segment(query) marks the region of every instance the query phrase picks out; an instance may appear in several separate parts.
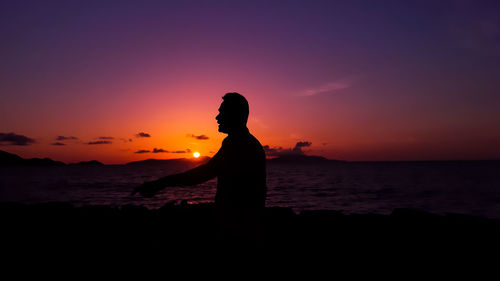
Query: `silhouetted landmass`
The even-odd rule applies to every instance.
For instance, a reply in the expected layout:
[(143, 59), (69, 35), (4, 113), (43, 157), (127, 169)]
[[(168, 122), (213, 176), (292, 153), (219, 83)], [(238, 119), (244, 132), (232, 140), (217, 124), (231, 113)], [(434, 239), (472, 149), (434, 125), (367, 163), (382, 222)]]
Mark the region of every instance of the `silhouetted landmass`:
[(341, 163), (346, 161), (336, 160), (331, 160), (324, 157), (318, 156), (311, 156), (300, 154), (291, 154), (289, 155), (283, 155), (279, 157), (275, 158), (267, 159), (268, 163), (288, 163), (293, 164), (304, 163), (308, 164), (321, 163)]
[[(322, 163), (343, 163), (346, 161), (338, 160), (334, 160), (328, 159), (324, 157), (319, 156), (297, 155), (287, 155), (269, 159), (267, 159), (267, 163), (290, 164), (299, 164), (303, 163), (307, 164)], [(201, 163), (207, 163), (211, 158), (207, 156), (203, 156), (198, 159), (189, 159), (185, 158), (171, 159), (167, 159), (163, 160), (159, 159), (150, 159), (138, 161), (130, 162), (125, 165), (151, 165), (151, 166), (168, 164), (185, 163), (191, 163), (194, 161)]]
[(18, 252), (28, 255), (32, 253), (64, 253), (63, 258), (82, 256), (89, 252), (93, 258), (105, 253), (106, 258), (114, 258), (122, 255), (139, 258), (156, 253), (176, 257), (181, 254), (196, 255), (203, 253), (240, 253), (244, 251), (252, 251), (264, 256), (289, 255), (295, 259), (329, 259), (335, 256), (344, 261), (367, 262), (371, 263), (381, 259), (386, 262), (390, 259), (408, 262), (407, 258), (425, 257), (426, 262), (433, 260), (441, 264), (452, 258), (463, 260), (476, 258), (490, 253), (495, 254), (499, 248), (500, 220), (458, 214), (438, 215), (412, 209), (395, 209), (391, 215), (359, 214), (345, 215), (338, 211), (306, 211), (296, 214), (289, 208), (266, 208), (251, 221), (243, 214), (233, 213), (220, 216), (213, 204), (179, 205), (168, 204), (158, 209), (149, 210), (142, 206), (126, 205), (121, 207), (101, 206), (85, 206), (77, 208), (68, 203), (52, 203), (29, 205), (18, 203), (0, 203), (0, 217), (2, 221), (1, 241), (3, 253)]
[(172, 159), (151, 159), (136, 161), (130, 162), (125, 164), (125, 165), (134, 166), (140, 166), (144, 165), (148, 166), (163, 165), (167, 164), (169, 165), (176, 164), (197, 163), (205, 163), (209, 161), (210, 157), (206, 156), (202, 156), (197, 159), (180, 158)]
[(47, 158), (37, 158), (25, 159), (17, 155), (3, 151), (0, 150), (0, 165), (8, 165), (31, 166), (48, 166), (61, 165), (65, 165), (65, 163), (59, 161), (55, 161), (51, 159)]
[[(267, 159), (267, 163), (292, 164), (297, 164), (304, 163), (308, 164), (321, 163), (342, 163), (346, 161), (338, 160), (332, 160), (319, 156), (295, 155), (288, 155), (275, 158)], [(163, 160), (159, 159), (150, 159), (138, 161), (130, 162), (125, 165), (149, 165), (153, 166), (158, 165), (172, 164), (181, 163), (191, 163), (194, 161), (201, 163), (207, 163), (211, 158), (207, 156), (203, 156), (198, 159), (189, 159), (185, 158), (171, 159), (167, 159)]]
[(14, 164), (21, 163), (24, 159), (20, 157), (17, 155), (9, 153), (5, 151), (1, 151), (0, 149), (0, 163), (3, 164)]
[(96, 160), (91, 160), (89, 161), (84, 161), (72, 164), (72, 165), (83, 166), (99, 166), (104, 165), (104, 164)]

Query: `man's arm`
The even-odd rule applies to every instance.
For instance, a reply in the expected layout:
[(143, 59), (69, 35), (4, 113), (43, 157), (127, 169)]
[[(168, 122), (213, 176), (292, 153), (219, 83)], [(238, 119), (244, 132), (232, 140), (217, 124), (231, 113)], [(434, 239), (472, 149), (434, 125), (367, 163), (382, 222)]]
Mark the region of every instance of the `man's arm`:
[(222, 154), (222, 147), (218, 152), (208, 163), (204, 164), (185, 172), (164, 177), (157, 180), (152, 181), (143, 183), (142, 185), (134, 189), (131, 195), (138, 193), (145, 197), (151, 197), (166, 187), (173, 186), (186, 186), (199, 184), (209, 180), (217, 176), (216, 170)]
[(182, 173), (167, 176), (154, 181), (157, 184), (165, 187), (170, 186), (186, 186), (199, 184), (209, 180), (215, 177), (216, 175), (215, 171), (212, 166), (208, 163), (206, 163), (190, 170)]
[(187, 186), (202, 183), (211, 179), (215, 177), (216, 175), (215, 171), (211, 165), (207, 163), (185, 172), (177, 174), (167, 176), (156, 180), (143, 183), (142, 185), (134, 189), (131, 195), (138, 193), (145, 197), (151, 197), (166, 187), (173, 186)]

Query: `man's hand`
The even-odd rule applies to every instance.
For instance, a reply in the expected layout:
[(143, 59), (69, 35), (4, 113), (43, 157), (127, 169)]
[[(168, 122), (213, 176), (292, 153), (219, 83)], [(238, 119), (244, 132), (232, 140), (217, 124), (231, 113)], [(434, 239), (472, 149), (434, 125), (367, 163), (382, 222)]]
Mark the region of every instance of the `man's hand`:
[(146, 182), (141, 185), (137, 187), (132, 191), (131, 196), (136, 195), (134, 194), (139, 193), (144, 197), (152, 197), (162, 189), (162, 187), (158, 185), (155, 181), (150, 181), (152, 182)]

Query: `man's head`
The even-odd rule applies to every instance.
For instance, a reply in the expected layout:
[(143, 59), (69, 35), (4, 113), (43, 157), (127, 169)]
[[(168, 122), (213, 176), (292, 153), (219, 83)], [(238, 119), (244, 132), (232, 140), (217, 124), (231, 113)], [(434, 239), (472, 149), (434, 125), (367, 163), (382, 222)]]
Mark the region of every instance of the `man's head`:
[(247, 100), (241, 94), (234, 92), (224, 94), (223, 101), (219, 109), (219, 113), (216, 117), (217, 122), (219, 125), (219, 132), (228, 133), (245, 127), (248, 119), (249, 111), (249, 106)]

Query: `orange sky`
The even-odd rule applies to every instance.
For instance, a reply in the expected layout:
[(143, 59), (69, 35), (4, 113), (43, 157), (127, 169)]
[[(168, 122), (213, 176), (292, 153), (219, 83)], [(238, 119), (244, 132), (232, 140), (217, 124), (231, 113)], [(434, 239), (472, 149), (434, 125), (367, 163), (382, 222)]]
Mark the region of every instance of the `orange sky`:
[[(109, 164), (152, 158), (193, 157), (187, 153), (133, 153), (140, 150), (197, 151), (210, 157), (217, 151), (225, 135), (218, 133), (215, 118), (222, 97), (226, 92), (237, 91), (247, 97), (250, 105), (249, 129), (263, 144), (273, 148), (292, 149), (299, 142), (311, 142), (303, 150), (306, 154), (346, 160), (413, 160), (500, 159), (500, 99), (499, 6), (493, 2), (489, 4), (408, 1), (388, 4), (367, 1), (364, 6), (341, 1), (290, 3), (259, 1), (227, 3), (218, 2), (209, 7), (203, 3), (142, 1), (94, 3), (74, 2), (53, 6), (38, 1), (18, 3), (14, 1), (4, 4), (0, 12), (0, 94), (0, 137), (13, 133), (36, 141), (22, 146), (0, 138), (0, 149), (26, 157), (46, 157), (65, 162), (96, 160)], [(98, 141), (100, 137), (112, 137), (109, 144), (87, 144)], [(78, 138), (54, 145), (58, 136)], [(149, 133), (151, 138), (136, 138), (139, 132)], [(190, 135), (207, 135), (207, 140), (195, 139)]]

